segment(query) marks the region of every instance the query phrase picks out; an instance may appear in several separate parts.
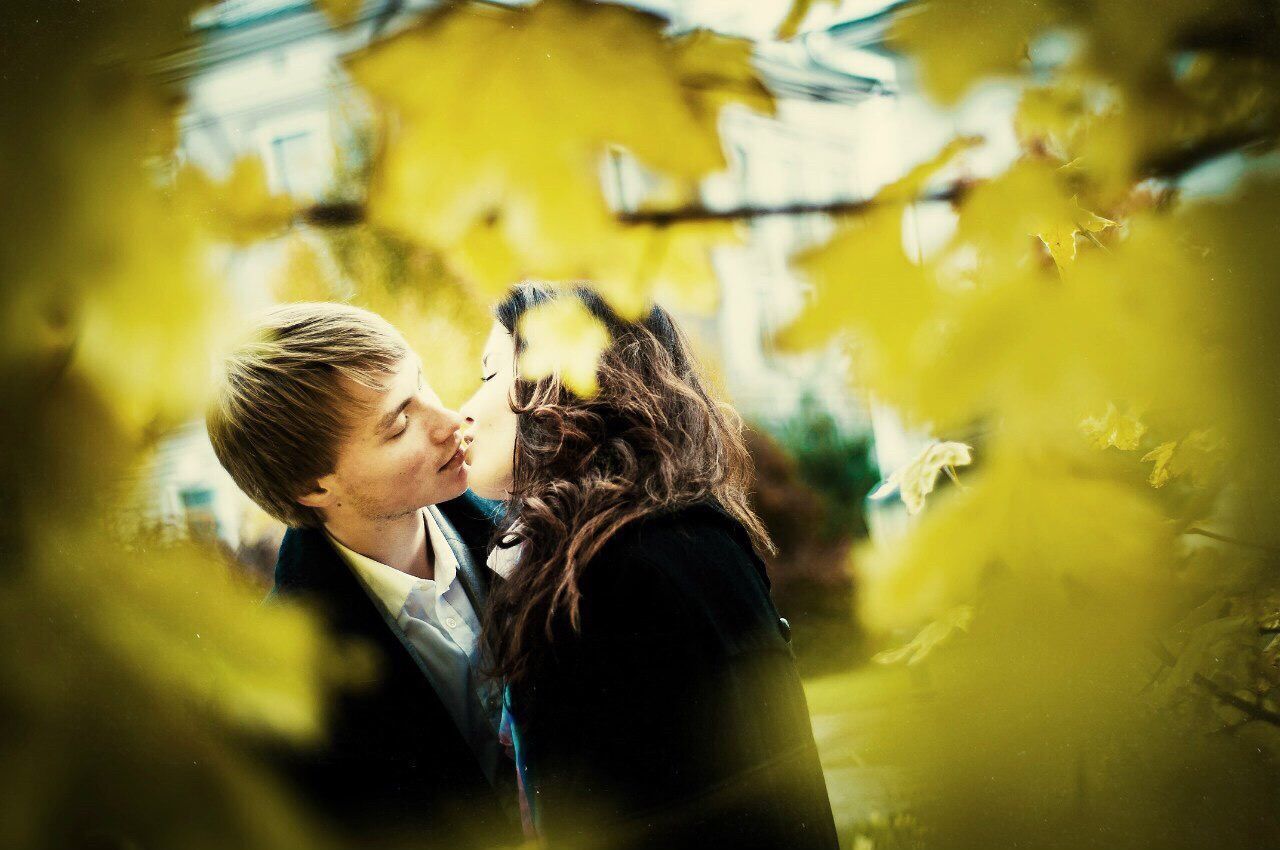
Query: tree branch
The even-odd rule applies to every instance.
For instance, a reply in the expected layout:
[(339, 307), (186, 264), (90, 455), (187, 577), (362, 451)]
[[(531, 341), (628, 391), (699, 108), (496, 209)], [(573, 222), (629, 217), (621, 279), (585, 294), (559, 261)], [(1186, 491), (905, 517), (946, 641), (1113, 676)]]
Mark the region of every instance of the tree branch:
[(318, 203), (305, 208), (298, 213), (297, 220), (304, 223), (320, 227), (344, 227), (357, 225), (364, 222), (366, 218), (366, 210), (364, 204), (357, 202), (331, 202), (327, 203)]
[(1222, 534), (1198, 527), (1190, 527), (1183, 533), (1202, 536), (1222, 542), (1274, 554), (1280, 554), (1280, 550), (1275, 547), (1245, 540)]
[[(670, 209), (618, 212), (617, 219), (622, 225), (664, 227), (686, 223), (702, 223), (718, 221), (747, 221), (766, 217), (820, 214), (839, 216), (854, 216), (863, 214), (886, 201), (870, 198), (855, 200), (838, 200), (820, 203), (803, 203), (774, 206), (743, 206), (720, 209), (692, 205)], [(1264, 133), (1243, 134), (1234, 133), (1205, 139), (1191, 147), (1161, 153), (1141, 165), (1138, 172), (1149, 177), (1168, 179), (1176, 177), (1225, 153), (1262, 145), (1269, 140)], [(365, 220), (366, 212), (363, 204), (355, 202), (317, 203), (298, 215), (300, 221), (320, 227), (339, 227), (357, 225)], [(974, 185), (973, 181), (959, 180), (944, 188), (912, 199), (917, 202), (958, 202)]]
[[(664, 227), (685, 223), (746, 220), (776, 216), (794, 216), (812, 214), (824, 214), (838, 216), (860, 215), (878, 206), (901, 201), (888, 202), (874, 199), (846, 200), (812, 204), (795, 204), (776, 206), (744, 206), (722, 209), (713, 209), (696, 205), (664, 210), (619, 212), (616, 219), (623, 225)], [(363, 204), (353, 202), (318, 203), (301, 211), (298, 218), (305, 223), (323, 227), (350, 226), (364, 222), (366, 212)], [(958, 200), (973, 185), (966, 181), (959, 181), (944, 189), (916, 197), (912, 202), (952, 202)]]
[(1242, 133), (1237, 131), (1204, 138), (1189, 147), (1173, 149), (1156, 154), (1138, 168), (1139, 173), (1148, 177), (1171, 179), (1182, 175), (1224, 154), (1236, 151), (1244, 151), (1250, 148), (1263, 148), (1274, 141), (1273, 135), (1259, 131)]
[[(1280, 712), (1271, 711), (1259, 704), (1250, 702), (1224, 689), (1200, 673), (1194, 673), (1193, 678), (1194, 683), (1208, 692), (1220, 701), (1234, 707), (1253, 719), (1269, 723), (1280, 727)], [(1166, 666), (1175, 666), (1177, 659), (1158, 640), (1152, 640), (1151, 649)]]
[[(745, 206), (723, 209), (712, 209), (695, 205), (665, 210), (640, 211), (619, 213), (617, 217), (623, 225), (648, 225), (662, 227), (681, 223), (744, 220), (777, 216), (794, 216), (812, 214), (823, 214), (839, 216), (860, 215), (887, 202), (873, 198), (857, 200), (837, 201), (814, 204), (796, 204), (768, 207)], [(956, 182), (945, 189), (916, 197), (911, 201), (930, 202), (952, 202), (958, 200), (969, 187), (968, 182)]]

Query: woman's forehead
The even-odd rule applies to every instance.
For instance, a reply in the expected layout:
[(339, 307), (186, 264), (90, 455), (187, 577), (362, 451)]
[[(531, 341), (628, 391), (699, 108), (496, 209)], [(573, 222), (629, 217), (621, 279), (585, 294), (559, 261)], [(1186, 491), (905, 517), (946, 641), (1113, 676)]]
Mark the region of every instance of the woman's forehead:
[(494, 322), (485, 343), (483, 357), (487, 359), (503, 352), (512, 350), (513, 346), (512, 337), (500, 323)]

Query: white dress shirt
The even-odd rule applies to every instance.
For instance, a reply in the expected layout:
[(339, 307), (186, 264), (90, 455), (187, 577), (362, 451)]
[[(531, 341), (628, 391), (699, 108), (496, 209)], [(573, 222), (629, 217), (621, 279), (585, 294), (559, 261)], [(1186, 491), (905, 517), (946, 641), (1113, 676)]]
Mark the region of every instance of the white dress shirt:
[(486, 772), (495, 770), (500, 750), (496, 734), (501, 711), (481, 684), (474, 670), (478, 655), (479, 620), (457, 574), (458, 563), (431, 510), (421, 511), (434, 557), (434, 579), (418, 578), (356, 552), (329, 536), (335, 547), (375, 599), (389, 613), (424, 664), (429, 679), (460, 730), (476, 752)]

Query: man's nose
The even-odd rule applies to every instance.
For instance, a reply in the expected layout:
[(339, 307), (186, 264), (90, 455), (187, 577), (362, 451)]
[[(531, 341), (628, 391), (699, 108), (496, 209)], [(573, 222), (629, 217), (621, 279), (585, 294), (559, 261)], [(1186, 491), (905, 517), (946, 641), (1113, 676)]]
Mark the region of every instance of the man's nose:
[(430, 430), (430, 437), (434, 443), (443, 443), (451, 441), (464, 424), (464, 420), (460, 413), (441, 405), (437, 405)]

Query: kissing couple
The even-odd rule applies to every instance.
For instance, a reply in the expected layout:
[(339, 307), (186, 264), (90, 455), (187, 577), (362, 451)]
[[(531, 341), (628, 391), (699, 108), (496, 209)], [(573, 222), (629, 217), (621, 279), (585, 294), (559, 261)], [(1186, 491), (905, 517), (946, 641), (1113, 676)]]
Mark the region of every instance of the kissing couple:
[[(270, 744), (267, 761), (344, 846), (494, 848), (529, 842), (552, 848), (699, 848), (837, 850), (836, 831), (786, 623), (775, 611), (761, 554), (771, 549), (770, 537), (747, 503), (752, 467), (735, 413), (711, 397), (686, 337), (667, 312), (656, 306), (635, 322), (620, 317), (593, 290), (524, 283), (498, 304), (480, 364), (432, 363), (430, 369), (479, 368), (478, 389), (458, 412), (444, 406), (425, 378), (423, 364), (396, 329), (378, 315), (340, 303), (294, 303), (267, 311), (246, 344), (229, 356), (206, 422), (216, 455), (242, 491), (289, 527), (279, 552), (272, 595), (313, 608), (331, 637), (363, 647), (374, 662), (343, 678), (327, 709), (325, 739), (312, 745)], [(521, 317), (546, 301), (573, 297), (605, 326), (611, 338), (597, 368), (598, 392), (588, 399), (573, 393), (554, 375), (534, 381), (520, 376)]]

